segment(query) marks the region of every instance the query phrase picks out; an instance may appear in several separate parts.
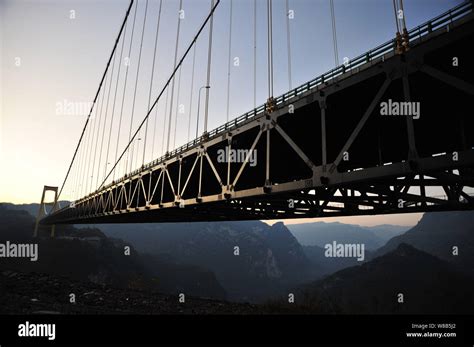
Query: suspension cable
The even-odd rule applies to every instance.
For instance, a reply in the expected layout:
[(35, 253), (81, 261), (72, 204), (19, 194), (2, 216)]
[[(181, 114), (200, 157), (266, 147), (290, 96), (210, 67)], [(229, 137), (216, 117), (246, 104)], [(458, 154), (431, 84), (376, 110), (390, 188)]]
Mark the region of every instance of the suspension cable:
[(95, 168), (95, 164), (97, 152), (98, 139), (101, 125), (103, 106), (106, 90), (108, 78), (108, 74), (107, 73), (104, 85), (104, 91), (103, 89), (100, 105), (99, 117), (97, 121), (98, 122), (97, 127), (97, 133), (95, 133), (95, 129), (93, 135), (95, 140), (94, 153), (92, 165), (90, 173), (90, 188), (88, 184), (88, 191), (91, 191), (93, 186), (93, 181)]
[(163, 129), (162, 136), (161, 153), (164, 154), (165, 143), (166, 133), (166, 129), (168, 113), (169, 99), (169, 88), (167, 88), (165, 104), (164, 116)]
[(273, 58), (272, 35), (272, 0), (267, 0), (267, 46), (268, 54), (267, 52), (268, 58), (268, 91), (269, 99), (273, 98)]
[(227, 103), (226, 118), (226, 122), (229, 122), (230, 100), (230, 87), (231, 67), (231, 63), (232, 57), (231, 59), (232, 39), (232, 24), (233, 14), (232, 16), (233, 8), (233, 0), (230, 0), (230, 4), (229, 23), (229, 29), (228, 50), (228, 61), (227, 82)]
[(71, 161), (65, 177), (58, 194), (57, 199), (52, 209), (56, 208), (58, 202), (65, 185), (70, 173), (73, 164), (77, 154), (89, 122), (89, 121), (100, 91), (111, 61), (120, 38), (132, 6), (134, 1), (135, 0), (131, 0), (120, 29), (118, 35), (116, 39), (106, 67), (100, 82), (90, 110), (82, 131)]
[[(149, 95), (148, 98), (147, 110), (150, 108), (152, 91), (154, 77), (155, 65), (157, 46), (159, 31), (161, 14), (162, 4), (162, 0), (160, 0), (157, 24), (155, 36), (154, 51), (153, 56), (152, 69), (150, 81)], [(145, 159), (147, 139), (148, 127), (148, 119), (146, 120), (145, 131), (143, 151), (142, 166), (144, 165)], [(154, 143), (155, 133), (153, 133), (153, 142), (152, 147)], [(153, 146), (152, 148), (152, 159), (153, 157)], [(155, 118), (155, 125), (156, 123), (156, 116)]]
[(173, 147), (174, 149), (176, 144), (177, 130), (177, 123), (180, 105), (179, 103), (180, 99), (180, 95), (181, 79), (182, 68), (179, 69), (178, 82), (178, 89), (176, 101), (177, 105), (175, 113), (174, 135), (173, 138)]
[(288, 76), (289, 90), (293, 89), (292, 88), (292, 74), (291, 53), (291, 45), (290, 24), (290, 15), (289, 0), (286, 0), (286, 24), (287, 44), (287, 51), (288, 71)]
[(403, 53), (409, 49), (409, 36), (408, 32), (406, 28), (405, 15), (403, 5), (403, 0), (393, 0), (393, 6), (397, 32), (396, 30), (395, 46), (395, 50), (397, 54)]
[(190, 132), (191, 122), (192, 110), (193, 90), (194, 84), (195, 66), (196, 50), (196, 43), (193, 48), (193, 58), (192, 67), (191, 86), (190, 94), (189, 109), (188, 123), (187, 138), (187, 142), (191, 141), (190, 140)]
[[(212, 47), (213, 25), (213, 14), (211, 14), (209, 32), (208, 55), (207, 75), (207, 79), (206, 86), (209, 87), (210, 85), (211, 63), (212, 55)], [(206, 96), (205, 108), (204, 127), (204, 132), (206, 135), (207, 131), (208, 116), (209, 102), (209, 89), (211, 88), (205, 88)], [(211, 9), (215, 7), (214, 2), (215, 4), (215, 0), (211, 0)], [(219, 3), (219, 0), (218, 1), (217, 3)]]
[(99, 189), (102, 187), (112, 172), (116, 167), (118, 163), (122, 158), (130, 146), (131, 143), (134, 139), (156, 105), (162, 96), (164, 92), (168, 87), (175, 75), (178, 69), (182, 64), (184, 60), (207, 24), (208, 22), (212, 22), (212, 18), (215, 11), (221, 0), (211, 1), (214, 5), (211, 9), (208, 15), (205, 19), (194, 38), (191, 42), (188, 47), (185, 51), (176, 67), (172, 72), (170, 76), (158, 95), (154, 102), (135, 132), (131, 139), (114, 165), (111, 169), (109, 173), (100, 186)]
[(395, 16), (396, 30), (397, 28), (396, 32), (399, 33), (401, 32), (399, 24), (398, 15), (397, 5), (396, 0), (393, 0), (394, 16)]
[(156, 107), (155, 111), (154, 124), (153, 135), (152, 144), (151, 148), (152, 147), (151, 157), (153, 160), (154, 156), (154, 150), (156, 141), (155, 140), (156, 131), (158, 115), (158, 107)]
[[(105, 134), (106, 127), (107, 123), (108, 109), (109, 102), (111, 89), (113, 80), (114, 72), (115, 65), (116, 55), (114, 55), (111, 73), (109, 84), (109, 88), (107, 98), (105, 113), (104, 120), (104, 125), (101, 138), (101, 142), (99, 154), (99, 158), (97, 170), (96, 183), (96, 187), (98, 186), (99, 180), (100, 167), (101, 163), (103, 149), (103, 145)], [(107, 164), (107, 160), (106, 158), (105, 167)], [(113, 118), (111, 121), (111, 126), (112, 124)]]
[[(116, 146), (115, 157), (114, 161), (117, 162), (119, 144), (121, 128), (122, 123), (124, 106), (126, 90), (127, 85), (129, 68), (130, 64), (131, 53), (133, 40), (135, 24), (136, 22), (136, 17), (138, 2), (135, 7), (134, 16), (134, 18), (132, 24), (132, 28), (130, 42), (128, 52), (125, 75), (124, 82), (124, 87), (122, 97), (120, 116), (118, 130), (117, 141)], [(114, 175), (113, 180), (115, 180), (115, 172)], [(126, 164), (125, 162), (125, 166), (127, 166)]]
[[(112, 129), (115, 112), (115, 108), (117, 97), (118, 88), (119, 82), (122, 63), (123, 53), (125, 43), (126, 29), (126, 25), (125, 27), (124, 34), (122, 42), (119, 61), (118, 68), (116, 83), (115, 87), (113, 103), (112, 112), (112, 118), (110, 127), (109, 132), (109, 136), (106, 154), (106, 165), (105, 165), (103, 177), (106, 175), (109, 156), (109, 152), (112, 135)], [(120, 125), (121, 123), (121, 118), (119, 123)]]
[[(139, 51), (139, 55), (137, 68), (137, 72), (135, 81), (134, 94), (132, 104), (132, 108), (130, 124), (129, 135), (129, 141), (130, 141), (132, 130), (134, 114), (135, 108), (136, 96), (138, 84), (140, 67), (141, 63), (141, 59), (143, 43), (145, 27), (147, 15), (148, 4), (148, 0), (146, 0), (145, 7), (145, 11), (142, 29), (141, 39)], [(131, 155), (130, 162), (130, 171), (132, 170), (133, 164), (133, 150)]]
[(338, 50), (337, 39), (336, 24), (335, 17), (334, 4), (333, 0), (330, 0), (330, 4), (331, 16), (332, 26), (333, 42), (334, 52), (335, 66), (339, 66)]
[[(171, 98), (170, 102), (169, 119), (168, 131), (167, 142), (167, 152), (169, 152), (170, 142), (170, 138), (172, 122), (173, 101), (174, 95), (174, 94), (175, 79), (173, 75), (171, 90)], [(180, 12), (182, 9), (182, 0), (180, 0), (179, 6), (178, 17), (178, 21), (176, 37), (176, 41), (174, 59), (174, 69), (176, 69), (177, 62), (178, 48), (179, 44), (180, 28), (181, 20), (180, 16)]]
[[(86, 130), (86, 135), (85, 142), (83, 148), (83, 157), (81, 166), (80, 177), (80, 191), (79, 189), (80, 194), (78, 195), (82, 196), (86, 193), (83, 191), (85, 184), (86, 168), (88, 161), (87, 162), (88, 156), (88, 151), (90, 139), (91, 127), (89, 126)], [(94, 115), (96, 112), (96, 108), (94, 108)]]
[(256, 97), (257, 85), (256, 71), (257, 61), (256, 62), (257, 54), (257, 0), (254, 0), (254, 31), (253, 36), (254, 34), (253, 43), (253, 62), (254, 64), (253, 69), (254, 69), (253, 74), (254, 100), (254, 109), (256, 109), (257, 105)]
[(406, 30), (405, 13), (403, 5), (403, 0), (399, 0), (400, 2), (400, 9), (402, 12), (401, 24), (402, 24), (401, 30), (403, 31)]

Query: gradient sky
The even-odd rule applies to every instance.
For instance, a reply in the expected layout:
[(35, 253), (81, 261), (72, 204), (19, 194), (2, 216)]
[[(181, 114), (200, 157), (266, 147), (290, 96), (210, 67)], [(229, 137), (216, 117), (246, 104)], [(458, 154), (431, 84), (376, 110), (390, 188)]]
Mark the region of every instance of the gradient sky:
[[(128, 0), (60, 0), (0, 0), (0, 201), (19, 203), (39, 202), (43, 185), (61, 185), (87, 115), (71, 115), (57, 114), (57, 105), (65, 100), (77, 103), (86, 103), (92, 101), (129, 2)], [(295, 18), (290, 21), (293, 88), (334, 67), (334, 59), (329, 7), (329, 0), (290, 0), (290, 9), (294, 10)], [(395, 28), (392, 0), (334, 0), (336, 18), (339, 58), (356, 56), (392, 38)], [(231, 68), (231, 85), (230, 119), (253, 108), (253, 0), (234, 0), (232, 57), (239, 57), (240, 66)], [(226, 120), (226, 107), (229, 16), (229, 0), (223, 0), (215, 13), (213, 63), (210, 97), (209, 130), (221, 125)], [(164, 0), (153, 92), (154, 96), (170, 74), (173, 62), (178, 0)], [(159, 0), (149, 0), (147, 23), (145, 30), (142, 63), (134, 126), (144, 117), (146, 110), (158, 5)], [(274, 25), (275, 97), (288, 90), (286, 37), (284, 0), (274, 0)], [(404, 0), (407, 26), (411, 28), (443, 12), (461, 2), (456, 0)], [(258, 0), (257, 71), (257, 105), (263, 104), (267, 98), (265, 0)], [(209, 0), (183, 0), (186, 19), (182, 22), (179, 57), (209, 10)], [(342, 222), (369, 225), (385, 223), (412, 225), (420, 218), (419, 214), (386, 216), (338, 218)], [(206, 32), (197, 45), (195, 88), (205, 84), (207, 37)], [(187, 142), (187, 115), (178, 116), (179, 125), (175, 146)], [(182, 67), (182, 87), (190, 84), (191, 66), (189, 58)], [(145, 0), (138, 0), (136, 36), (140, 33)], [(183, 88), (179, 101), (189, 108), (189, 88)], [(162, 154), (160, 138), (154, 146), (155, 153)], [(134, 76), (133, 63), (137, 57), (132, 54), (130, 76)], [(158, 105), (158, 110), (164, 110), (164, 99)], [(128, 137), (124, 136), (121, 146), (128, 142)], [(150, 151), (147, 155), (147, 161), (152, 160)], [(76, 17), (71, 19), (71, 9)]]

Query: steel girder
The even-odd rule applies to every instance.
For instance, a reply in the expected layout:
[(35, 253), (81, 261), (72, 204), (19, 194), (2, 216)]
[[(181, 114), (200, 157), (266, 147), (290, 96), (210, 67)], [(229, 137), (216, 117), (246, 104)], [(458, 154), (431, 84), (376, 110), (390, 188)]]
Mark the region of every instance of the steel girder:
[[(448, 66), (454, 53), (466, 62), (473, 59), (469, 49), (473, 42), (474, 24), (470, 16), (424, 37), (403, 55), (391, 53), (285, 101), (274, 112), (255, 117), (136, 174), (125, 177), (42, 219), (43, 224), (68, 223), (161, 222), (297, 218), (474, 209), (474, 204), (469, 189), (474, 187), (474, 122), (471, 115), (474, 89), (472, 68), (467, 63), (455, 70)], [(380, 102), (392, 99), (405, 102), (420, 102), (422, 109), (421, 118), (380, 116)], [(429, 187), (437, 187), (445, 193), (442, 197), (426, 194)], [(232, 150), (241, 154), (240, 160), (232, 160)], [(251, 161), (255, 152), (256, 162)]]

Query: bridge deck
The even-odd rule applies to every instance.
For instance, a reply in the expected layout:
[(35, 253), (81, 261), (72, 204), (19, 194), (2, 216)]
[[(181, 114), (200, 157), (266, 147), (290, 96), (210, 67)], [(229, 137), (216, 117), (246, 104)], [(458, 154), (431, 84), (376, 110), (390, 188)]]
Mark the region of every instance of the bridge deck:
[[(474, 201), (465, 188), (474, 187), (474, 119), (471, 114), (474, 89), (473, 57), (470, 49), (474, 42), (474, 24), (471, 4), (467, 3), (409, 32), (411, 49), (400, 55), (394, 53), (393, 42), (386, 43), (343, 66), (337, 68), (278, 98), (276, 111), (268, 115), (262, 107), (238, 118), (107, 186), (44, 218), (42, 224), (69, 223), (159, 222), (290, 218), (473, 209)], [(395, 111), (394, 105), (419, 107), (419, 113), (408, 116), (382, 114), (382, 104)], [(444, 192), (444, 197), (428, 196), (430, 187), (440, 187)], [(245, 154), (240, 158), (231, 158), (230, 154)], [(453, 67), (454, 56), (460, 62)]]

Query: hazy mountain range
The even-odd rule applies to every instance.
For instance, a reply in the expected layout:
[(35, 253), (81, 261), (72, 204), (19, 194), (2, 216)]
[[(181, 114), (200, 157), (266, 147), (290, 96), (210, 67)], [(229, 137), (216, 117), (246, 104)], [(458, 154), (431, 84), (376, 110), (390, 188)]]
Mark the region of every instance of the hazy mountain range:
[[(407, 231), (407, 227), (384, 225), (374, 227), (320, 222), (285, 226), (282, 222), (271, 225), (259, 221), (202, 223), (98, 225), (85, 231), (71, 226), (63, 226), (63, 235), (96, 234), (119, 249), (125, 244), (133, 245), (136, 260), (127, 266), (131, 270), (122, 272), (131, 276), (124, 281), (150, 287), (156, 279), (167, 292), (188, 291), (200, 296), (217, 297), (233, 301), (262, 302), (280, 297), (285, 298), (289, 290), (297, 293), (295, 305), (285, 308), (285, 299), (270, 310), (288, 309), (324, 313), (449, 313), (464, 312), (472, 306), (472, 281), (474, 258), (474, 211), (462, 212), (426, 213), (416, 226)], [(32, 232), (33, 217), (18, 210), (27, 210), (34, 215), (38, 205), (16, 206), (4, 203), (0, 213), (0, 234), (9, 237), (20, 232), (15, 229), (27, 228)], [(334, 241), (341, 243), (357, 243), (366, 246), (363, 263), (353, 258), (326, 257), (324, 246)], [(96, 273), (99, 268), (122, 261), (109, 256), (92, 256), (83, 250), (75, 255), (75, 260), (90, 257), (100, 259), (87, 271)], [(67, 246), (61, 245), (65, 250), (60, 254), (52, 248), (50, 262), (71, 254)], [(120, 274), (109, 269), (109, 282)], [(397, 302), (398, 293), (404, 294), (404, 303)], [(8, 228), (3, 221), (9, 214), (9, 223)], [(28, 221), (20, 226), (17, 219)], [(13, 211), (23, 214), (20, 219)], [(51, 242), (66, 242), (60, 239)]]
[(324, 222), (312, 222), (314, 223), (295, 224), (291, 224), (287, 226), (299, 242), (305, 246), (315, 246), (324, 247), (325, 244), (335, 241), (339, 243), (364, 243), (367, 250), (373, 250), (382, 246), (390, 239), (407, 231), (411, 227), (390, 225), (382, 225), (370, 227), (365, 227), (357, 225), (339, 223), (339, 222), (328, 223)]

